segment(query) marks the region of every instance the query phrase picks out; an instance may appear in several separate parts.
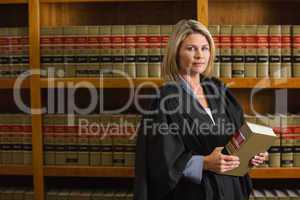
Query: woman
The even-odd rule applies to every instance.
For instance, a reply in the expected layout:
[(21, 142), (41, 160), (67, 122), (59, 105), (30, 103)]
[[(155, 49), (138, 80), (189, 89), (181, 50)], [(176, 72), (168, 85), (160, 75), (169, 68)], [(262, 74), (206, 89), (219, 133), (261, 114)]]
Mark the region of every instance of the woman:
[[(144, 116), (138, 134), (136, 156), (135, 200), (222, 200), (236, 200), (247, 199), (252, 188), (248, 174), (243, 177), (228, 176), (221, 174), (239, 166), (239, 157), (222, 154), (222, 148), (226, 145), (231, 137), (241, 126), (244, 122), (243, 112), (241, 107), (232, 95), (220, 81), (210, 76), (215, 56), (215, 49), (212, 37), (206, 28), (199, 22), (192, 20), (182, 20), (176, 24), (175, 29), (169, 41), (164, 61), (162, 74), (166, 84), (160, 88), (158, 97), (153, 102), (150, 110)], [(259, 154), (250, 161), (255, 166), (265, 161), (265, 154)]]

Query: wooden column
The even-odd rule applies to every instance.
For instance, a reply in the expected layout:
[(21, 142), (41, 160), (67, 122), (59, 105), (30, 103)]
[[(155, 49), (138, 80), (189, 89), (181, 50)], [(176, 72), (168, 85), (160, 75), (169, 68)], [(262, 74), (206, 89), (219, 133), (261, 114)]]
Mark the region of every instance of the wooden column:
[[(41, 97), (40, 78), (40, 74), (34, 74), (31, 76), (30, 83), (31, 106), (32, 122), (32, 155), (33, 177), (33, 184), (34, 188), (35, 200), (44, 200), (44, 186), (43, 163), (43, 155), (42, 122), (42, 117), (41, 113), (36, 113), (37, 110), (41, 108)], [(40, 66), (40, 5), (39, 0), (29, 0), (28, 12), (29, 14), (29, 46), (30, 66), (31, 70), (35, 72), (39, 70)]]
[(202, 23), (207, 26), (208, 24), (208, 0), (197, 0), (197, 20), (201, 22)]

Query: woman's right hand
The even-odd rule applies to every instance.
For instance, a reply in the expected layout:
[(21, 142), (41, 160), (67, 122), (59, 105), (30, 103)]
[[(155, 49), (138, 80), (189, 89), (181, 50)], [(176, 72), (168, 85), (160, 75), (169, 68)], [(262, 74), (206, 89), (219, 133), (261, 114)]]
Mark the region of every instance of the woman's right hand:
[(225, 155), (221, 153), (221, 152), (224, 147), (218, 147), (214, 149), (214, 150), (210, 155), (206, 156), (204, 156), (204, 170), (207, 170), (212, 171), (216, 173), (221, 173), (232, 170), (238, 167), (240, 163), (239, 159), (237, 156)]

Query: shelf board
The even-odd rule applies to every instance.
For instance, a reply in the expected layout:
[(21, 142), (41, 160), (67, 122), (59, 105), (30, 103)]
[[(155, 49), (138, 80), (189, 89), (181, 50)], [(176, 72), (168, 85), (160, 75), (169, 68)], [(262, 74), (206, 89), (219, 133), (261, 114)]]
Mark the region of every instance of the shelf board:
[(265, 78), (266, 79), (260, 78), (221, 78), (221, 79), (225, 84), (226, 82), (227, 87), (232, 88), (300, 88), (300, 78), (291, 78), (287, 79), (283, 78), (279, 79)]
[[(8, 89), (12, 88), (10, 89), (14, 88), (15, 83), (17, 79), (13, 78), (0, 78), (0, 89)], [(21, 88), (29, 88), (29, 80), (24, 80), (24, 82), (21, 82)]]
[(0, 4), (27, 4), (28, 2), (28, 0), (0, 0)]
[[(44, 166), (44, 176), (56, 176), (79, 177), (122, 177), (127, 178), (134, 177), (134, 169), (131, 167), (108, 167), (94, 166), (96, 167), (90, 166)], [(251, 178), (256, 179), (300, 179), (300, 168), (256, 168), (251, 170), (250, 173)]]
[(256, 179), (300, 179), (300, 167), (296, 167), (292, 168), (256, 168), (251, 170), (250, 173), (251, 178)]
[(159, 1), (162, 2), (160, 1), (167, 2), (182, 1), (184, 0), (40, 0), (41, 3), (77, 3), (94, 2), (155, 2)]
[(24, 165), (0, 165), (0, 175), (16, 175), (16, 176), (18, 175), (29, 176), (33, 174), (32, 166)]
[(82, 87), (110, 88), (131, 88), (144, 85), (145, 87), (158, 86), (162, 84), (164, 82), (160, 79), (154, 79), (140, 78), (129, 80), (122, 78), (123, 79), (115, 78), (103, 78), (105, 79), (97, 78), (46, 78), (42, 78), (41, 81), (41, 87), (44, 88), (72, 88), (81, 86)]
[(102, 167), (94, 166), (96, 167), (90, 166), (44, 166), (44, 175), (47, 176), (58, 176), (79, 177), (127, 177), (129, 178), (134, 176), (134, 171), (132, 167)]
[[(120, 78), (106, 78), (100, 79), (102, 78), (41, 78), (41, 88), (71, 88), (77, 86), (87, 87), (106, 88), (128, 88), (140, 86), (142, 84), (146, 87), (150, 87), (159, 86), (163, 84), (163, 80), (158, 78), (152, 79), (154, 78), (140, 78), (132, 79), (131, 83), (128, 79)], [(246, 88), (244, 89), (251, 88), (300, 88), (300, 78), (278, 79), (269, 79), (247, 78), (220, 78), (229, 88)]]

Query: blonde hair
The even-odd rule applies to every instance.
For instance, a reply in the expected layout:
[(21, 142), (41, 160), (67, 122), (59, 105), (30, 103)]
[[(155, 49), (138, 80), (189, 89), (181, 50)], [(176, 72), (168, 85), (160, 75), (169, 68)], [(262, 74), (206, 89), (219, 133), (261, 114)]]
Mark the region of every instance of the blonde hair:
[(189, 35), (194, 33), (198, 33), (204, 36), (207, 40), (209, 44), (210, 54), (209, 62), (207, 67), (203, 73), (203, 76), (210, 77), (212, 72), (215, 54), (215, 47), (213, 39), (207, 28), (199, 22), (195, 20), (189, 20), (183, 19), (185, 20), (181, 20), (176, 24), (173, 32), (169, 39), (166, 51), (166, 55), (164, 55), (164, 59), (162, 65), (162, 78), (166, 81), (173, 81), (178, 80), (179, 72), (178, 53), (182, 41), (186, 39)]

